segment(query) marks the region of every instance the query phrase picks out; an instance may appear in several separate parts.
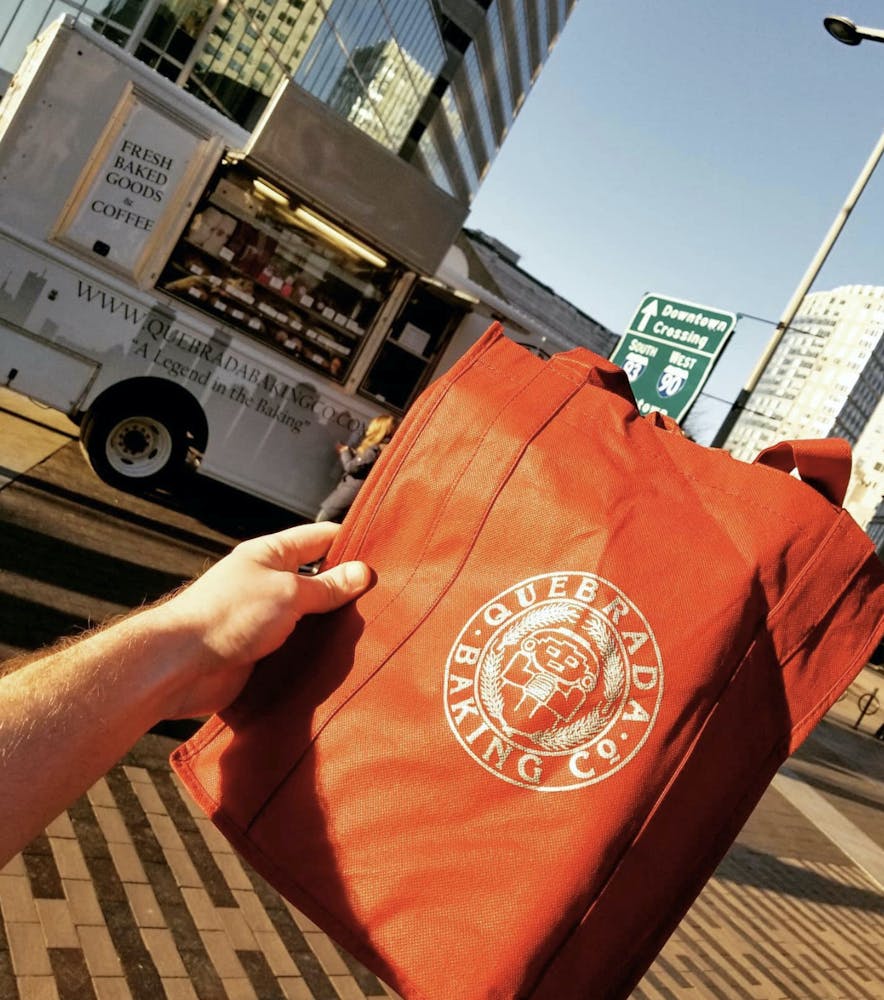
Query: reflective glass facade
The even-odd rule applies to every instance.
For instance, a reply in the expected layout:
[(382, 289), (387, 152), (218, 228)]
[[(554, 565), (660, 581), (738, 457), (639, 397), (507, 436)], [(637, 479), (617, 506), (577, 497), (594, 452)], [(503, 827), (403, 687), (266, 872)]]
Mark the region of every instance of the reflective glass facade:
[(254, 126), (281, 79), (290, 78), (376, 140), (422, 169), (439, 186), (466, 202), (472, 198), (577, 0), (350, 0), (15, 0), (0, 15), (0, 68), (13, 72), (29, 41), (61, 13), (75, 17), (248, 129)]

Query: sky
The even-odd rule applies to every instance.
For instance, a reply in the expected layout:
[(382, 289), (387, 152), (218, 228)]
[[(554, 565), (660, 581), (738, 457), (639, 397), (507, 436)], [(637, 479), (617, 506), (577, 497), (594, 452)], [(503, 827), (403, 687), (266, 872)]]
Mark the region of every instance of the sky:
[[(740, 313), (734, 335), (686, 423), (686, 429), (708, 444), (750, 374), (884, 129), (884, 44), (866, 41), (854, 48), (837, 42), (822, 27), (825, 14), (841, 14), (866, 27), (884, 28), (883, 0), (580, 0), (475, 198), (467, 225), (492, 235), (520, 254), (522, 268), (619, 335), (623, 332), (647, 291)], [(884, 163), (871, 178), (812, 287), (813, 291), (849, 284), (884, 284)]]

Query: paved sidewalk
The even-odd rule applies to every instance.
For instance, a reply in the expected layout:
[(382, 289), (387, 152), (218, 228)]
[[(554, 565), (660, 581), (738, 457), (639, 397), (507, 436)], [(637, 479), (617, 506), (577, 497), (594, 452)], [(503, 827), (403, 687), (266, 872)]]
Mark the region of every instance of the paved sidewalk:
[[(355, 1000), (393, 995), (243, 864), (185, 794), (165, 760), (174, 741), (155, 735), (145, 737), (130, 755), (0, 873), (0, 1000), (129, 1000), (253, 1000)], [(709, 999), (884, 1000), (884, 744), (851, 729), (836, 714), (821, 725), (779, 775), (715, 875), (634, 994), (635, 1000)]]
[(78, 434), (77, 427), (57, 411), (34, 402), (0, 386), (0, 439), (3, 443), (0, 464), (0, 489), (65, 445)]
[(773, 1000), (884, 1000), (884, 744), (846, 727), (831, 713), (779, 773), (736, 842), (633, 996), (638, 1000), (658, 1000), (662, 998)]

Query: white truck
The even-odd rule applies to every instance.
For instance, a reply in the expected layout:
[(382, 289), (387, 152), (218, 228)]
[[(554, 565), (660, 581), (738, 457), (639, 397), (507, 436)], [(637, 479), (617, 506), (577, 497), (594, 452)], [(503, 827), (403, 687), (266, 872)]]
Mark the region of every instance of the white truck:
[(94, 471), (112, 485), (131, 490), (175, 484), (187, 469), (206, 475), (310, 517), (339, 474), (334, 444), (357, 433), (379, 411), (403, 413), (424, 385), (487, 324), (470, 314), (470, 304), (432, 276), (463, 222), (466, 209), (413, 169), (292, 85), (280, 87), (251, 135), (88, 29), (62, 17), (31, 45), (0, 106), (0, 384), (65, 412), (80, 425), (81, 441)]

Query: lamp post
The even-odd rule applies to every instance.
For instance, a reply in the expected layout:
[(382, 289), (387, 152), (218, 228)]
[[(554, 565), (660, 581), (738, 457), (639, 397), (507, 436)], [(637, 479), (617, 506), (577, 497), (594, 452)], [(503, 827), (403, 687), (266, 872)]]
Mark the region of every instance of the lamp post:
[(851, 46), (859, 45), (862, 40), (884, 42), (884, 31), (855, 25), (853, 21), (845, 17), (829, 15), (825, 17), (823, 21), (825, 29), (838, 41)]
[[(884, 133), (882, 133), (818, 250), (783, 313), (769, 342), (745, 385), (740, 391), (712, 442), (712, 447), (723, 447), (740, 413), (745, 407), (773, 354), (794, 320), (803, 300), (823, 265), (855, 205), (884, 153)], [(825, 29), (835, 38), (845, 44), (856, 46), (864, 39), (884, 42), (884, 30), (859, 27), (845, 17), (828, 16), (824, 20)]]

